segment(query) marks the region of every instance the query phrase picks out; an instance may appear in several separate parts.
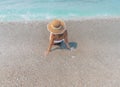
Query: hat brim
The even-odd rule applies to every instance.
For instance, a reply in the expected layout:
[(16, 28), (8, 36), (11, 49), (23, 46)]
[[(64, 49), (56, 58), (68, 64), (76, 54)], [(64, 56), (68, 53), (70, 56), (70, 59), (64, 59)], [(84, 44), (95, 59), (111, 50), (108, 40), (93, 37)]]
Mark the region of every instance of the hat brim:
[(52, 23), (49, 23), (47, 26), (48, 31), (54, 34), (60, 34), (64, 33), (65, 29), (65, 23), (62, 21), (60, 21), (62, 27), (60, 28), (62, 29), (53, 29), (52, 25), (51, 27)]

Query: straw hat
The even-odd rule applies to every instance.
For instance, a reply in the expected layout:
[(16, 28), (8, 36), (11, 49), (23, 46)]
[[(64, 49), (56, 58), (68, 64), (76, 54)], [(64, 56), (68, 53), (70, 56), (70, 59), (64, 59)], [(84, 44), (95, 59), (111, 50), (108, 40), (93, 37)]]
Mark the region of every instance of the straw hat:
[(60, 34), (64, 33), (65, 29), (65, 23), (63, 21), (55, 19), (56, 20), (54, 20), (50, 23), (49, 23), (47, 27), (49, 32), (53, 33), (54, 34)]

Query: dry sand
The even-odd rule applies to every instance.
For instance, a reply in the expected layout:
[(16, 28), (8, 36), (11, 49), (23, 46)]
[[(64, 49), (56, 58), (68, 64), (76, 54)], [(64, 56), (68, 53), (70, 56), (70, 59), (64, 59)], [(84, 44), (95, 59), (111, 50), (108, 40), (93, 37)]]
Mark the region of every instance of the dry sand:
[(120, 87), (120, 21), (119, 17), (118, 19), (110, 18), (112, 19), (102, 19), (78, 20), (66, 20), (66, 25), (68, 30), (69, 36), (70, 45), (72, 49), (71, 51), (63, 48), (65, 47), (60, 48), (56, 46), (52, 47), (52, 52), (46, 57), (44, 57), (44, 52), (46, 49), (48, 45), (48, 41), (49, 33), (46, 28), (46, 26), (49, 21), (23, 22), (18, 22), (0, 23), (0, 87)]

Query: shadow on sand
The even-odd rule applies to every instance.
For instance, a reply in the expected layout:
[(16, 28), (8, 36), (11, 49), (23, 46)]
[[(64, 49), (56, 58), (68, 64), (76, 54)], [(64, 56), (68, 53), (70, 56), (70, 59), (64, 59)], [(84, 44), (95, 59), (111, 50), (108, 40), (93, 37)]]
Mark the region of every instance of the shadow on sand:
[[(55, 45), (58, 47), (53, 48), (52, 51), (59, 49), (69, 49), (65, 46), (67, 45), (64, 43), (64, 41), (58, 45)], [(75, 42), (70, 42), (69, 44), (70, 48), (75, 49), (77, 48), (77, 43)]]

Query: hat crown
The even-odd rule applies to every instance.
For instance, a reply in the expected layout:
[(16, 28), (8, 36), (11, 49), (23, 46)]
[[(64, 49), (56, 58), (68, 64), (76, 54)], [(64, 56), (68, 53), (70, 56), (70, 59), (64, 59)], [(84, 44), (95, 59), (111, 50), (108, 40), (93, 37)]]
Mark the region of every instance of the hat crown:
[(61, 26), (61, 22), (59, 20), (55, 20), (52, 22), (52, 26), (56, 28), (59, 28)]
[(54, 20), (47, 25), (47, 28), (50, 33), (57, 34), (61, 34), (66, 30), (65, 27), (65, 23), (61, 20), (56, 19)]

